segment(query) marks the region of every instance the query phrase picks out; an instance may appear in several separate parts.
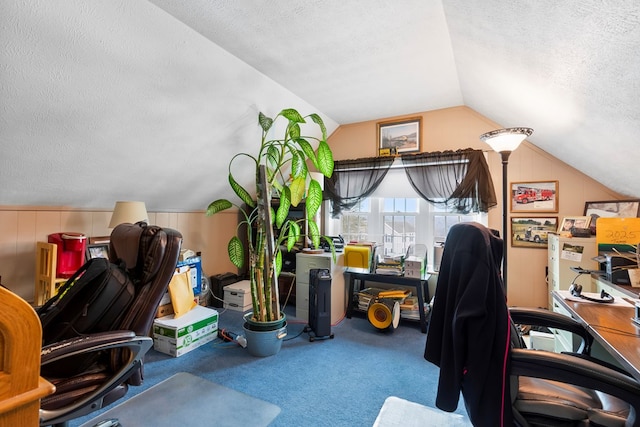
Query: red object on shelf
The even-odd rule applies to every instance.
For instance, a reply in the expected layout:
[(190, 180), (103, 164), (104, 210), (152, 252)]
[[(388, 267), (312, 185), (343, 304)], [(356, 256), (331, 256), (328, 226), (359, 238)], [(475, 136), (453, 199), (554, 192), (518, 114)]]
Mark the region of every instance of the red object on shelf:
[(56, 277), (63, 278), (71, 277), (85, 262), (86, 237), (83, 233), (65, 232), (63, 233), (56, 233), (48, 235), (48, 242), (53, 243), (57, 245), (57, 254)]

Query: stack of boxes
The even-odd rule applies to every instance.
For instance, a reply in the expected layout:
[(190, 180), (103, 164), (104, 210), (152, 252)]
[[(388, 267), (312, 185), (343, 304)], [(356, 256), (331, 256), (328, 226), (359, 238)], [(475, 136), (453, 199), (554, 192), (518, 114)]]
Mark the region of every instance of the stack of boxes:
[(416, 278), (420, 279), (424, 277), (425, 269), (425, 260), (423, 257), (411, 256), (406, 258), (404, 264), (404, 277)]
[[(167, 292), (162, 299), (158, 308), (153, 326), (154, 350), (176, 357), (183, 355), (215, 339), (218, 331), (218, 312), (214, 309), (198, 305), (185, 314), (176, 319), (174, 313), (169, 292)], [(202, 290), (202, 269), (200, 256), (193, 256), (179, 261), (176, 268), (176, 272), (188, 271), (190, 283), (197, 303)]]

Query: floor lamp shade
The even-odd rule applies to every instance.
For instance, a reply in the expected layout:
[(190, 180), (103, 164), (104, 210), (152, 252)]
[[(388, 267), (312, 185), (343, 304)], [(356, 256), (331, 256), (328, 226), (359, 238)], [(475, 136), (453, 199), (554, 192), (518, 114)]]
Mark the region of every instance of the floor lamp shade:
[(131, 223), (133, 224), (140, 221), (148, 222), (148, 215), (145, 204), (144, 202), (134, 201), (117, 201), (114, 208), (109, 225), (109, 228), (113, 228), (122, 223)]
[(490, 145), (493, 150), (500, 153), (503, 152), (512, 152), (519, 146), (522, 141), (533, 133), (533, 129), (524, 127), (518, 127), (516, 128), (507, 128), (494, 130), (481, 135), (480, 139)]

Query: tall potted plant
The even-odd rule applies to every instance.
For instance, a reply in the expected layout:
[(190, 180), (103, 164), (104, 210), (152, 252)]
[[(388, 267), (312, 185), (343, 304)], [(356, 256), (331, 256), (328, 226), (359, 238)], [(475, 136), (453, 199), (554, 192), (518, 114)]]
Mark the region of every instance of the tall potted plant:
[[(332, 176), (334, 164), (332, 153), (326, 141), (327, 137), (326, 127), (320, 116), (314, 113), (303, 117), (296, 109), (284, 109), (273, 119), (259, 112), (258, 119), (262, 134), (257, 156), (242, 152), (235, 155), (229, 163), (228, 178), (231, 187), (243, 205), (237, 205), (226, 199), (219, 199), (210, 203), (207, 209), (207, 215), (212, 215), (235, 206), (240, 210), (242, 219), (238, 225), (237, 232), (228, 243), (228, 253), (230, 261), (239, 268), (243, 268), (245, 261), (245, 253), (248, 252), (248, 267), (253, 311), (245, 316), (245, 321), (251, 325), (248, 329), (264, 331), (286, 327), (285, 316), (280, 309), (278, 286), (278, 276), (282, 267), (282, 246), (289, 252), (301, 237), (308, 237), (315, 248), (319, 248), (321, 238), (325, 239), (333, 249), (333, 242), (320, 234), (319, 225), (313, 220), (322, 203), (322, 187), (309, 173), (308, 164), (327, 177)], [(234, 177), (232, 169), (234, 162), (241, 158), (248, 158), (255, 166), (255, 192), (243, 188)], [(301, 220), (296, 221), (288, 219), (289, 208), (305, 201), (307, 231), (303, 234)], [(301, 125), (314, 124), (320, 129), (321, 137), (303, 135)], [(279, 198), (277, 210), (272, 209), (273, 198)], [(318, 144), (315, 152), (310, 140), (315, 140)], [(274, 353), (279, 350), (280, 346), (277, 342), (274, 346)], [(278, 137), (272, 136), (275, 131), (283, 133)], [(251, 351), (250, 336), (246, 337)], [(279, 234), (274, 235), (274, 223)]]

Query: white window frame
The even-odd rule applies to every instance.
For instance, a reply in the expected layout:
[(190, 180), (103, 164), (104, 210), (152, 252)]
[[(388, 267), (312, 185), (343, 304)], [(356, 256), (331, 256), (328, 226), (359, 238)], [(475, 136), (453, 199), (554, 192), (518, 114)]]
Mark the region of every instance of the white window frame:
[[(415, 243), (427, 245), (427, 268), (433, 272), (435, 247), (443, 243), (441, 236), (435, 236), (435, 216), (445, 216), (452, 219), (451, 224), (470, 220), (475, 221), (487, 226), (488, 222), (488, 215), (484, 213), (461, 214), (456, 212), (448, 212), (445, 208), (427, 201), (418, 196), (407, 181), (403, 169), (401, 173), (395, 173), (389, 181), (390, 172), (383, 183), (370, 199), (370, 209), (368, 221), (368, 230), (377, 230), (376, 235), (370, 232), (367, 240), (382, 244), (384, 221), (383, 202), (382, 198), (386, 197), (401, 198), (408, 198), (415, 197), (418, 201), (418, 211), (416, 223), (416, 230)], [(331, 218), (329, 202), (325, 202), (325, 234), (332, 236), (341, 235), (341, 218)]]

